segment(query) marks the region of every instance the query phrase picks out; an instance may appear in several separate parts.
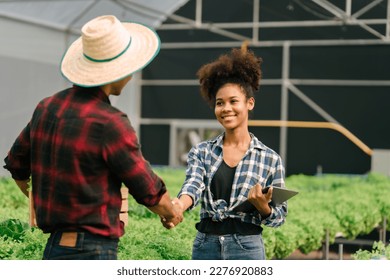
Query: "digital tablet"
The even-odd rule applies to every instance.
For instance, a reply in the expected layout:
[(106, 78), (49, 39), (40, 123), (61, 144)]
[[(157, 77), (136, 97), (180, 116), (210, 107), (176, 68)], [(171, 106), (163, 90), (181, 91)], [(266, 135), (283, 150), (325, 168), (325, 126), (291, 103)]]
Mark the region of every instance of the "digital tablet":
[[(273, 191), (272, 196), (271, 205), (278, 205), (298, 194), (298, 191), (287, 189), (285, 188), (273, 187)], [(247, 200), (235, 207), (233, 210), (237, 212), (252, 212), (256, 210), (255, 206)], [(262, 190), (263, 193), (267, 193), (269, 187), (267, 187)]]

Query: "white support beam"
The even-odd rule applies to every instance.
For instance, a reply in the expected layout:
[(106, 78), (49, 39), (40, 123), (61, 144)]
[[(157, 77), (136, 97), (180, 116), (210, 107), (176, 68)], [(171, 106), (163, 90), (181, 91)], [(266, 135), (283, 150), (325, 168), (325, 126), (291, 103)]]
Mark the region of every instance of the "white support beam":
[(346, 0), (346, 5), (345, 9), (347, 17), (350, 17), (352, 12), (352, 0)]
[[(242, 29), (261, 28), (259, 29), (268, 28), (288, 28), (309, 27), (307, 28), (316, 27), (339, 26), (346, 24), (339, 20), (303, 20), (301, 21), (278, 21), (256, 22), (225, 22), (213, 23), (214, 26), (219, 28), (226, 29)], [(163, 24), (156, 29), (161, 30), (188, 30), (194, 28), (188, 24), (180, 23), (169, 24)], [(387, 19), (381, 18), (374, 18), (372, 19), (359, 19), (359, 21), (365, 24), (374, 25), (384, 25), (387, 23)], [(349, 22), (350, 25), (357, 25), (356, 21), (354, 22)], [(199, 28), (205, 29), (208, 27), (200, 25)]]
[[(290, 40), (289, 42), (292, 47), (305, 46), (350, 46), (363, 45), (361, 46), (370, 45), (390, 45), (390, 40), (370, 39), (353, 39), (349, 40), (337, 39), (332, 40)], [(193, 49), (216, 48), (229, 48), (240, 47), (242, 43), (241, 41), (221, 42), (216, 41), (212, 42), (184, 42), (164, 43), (160, 44), (162, 49)], [(272, 41), (260, 41), (257, 43), (250, 42), (249, 45), (253, 47), (283, 47), (285, 41), (281, 40), (274, 40)]]
[(346, 17), (345, 11), (344, 11), (333, 4), (325, 0), (311, 0), (319, 6), (330, 12), (332, 14), (338, 18), (342, 20), (344, 20)]
[(389, 41), (390, 41), (390, 0), (388, 0), (387, 3), (387, 16), (386, 33), (386, 40)]
[(386, 39), (384, 35), (374, 29), (366, 24), (360, 21), (355, 19), (351, 19), (350, 22), (356, 22), (359, 26), (373, 35), (379, 38), (380, 39), (384, 40)]
[(198, 119), (176, 119), (172, 118), (162, 119), (144, 118), (140, 120), (140, 124), (145, 125), (155, 124), (162, 125), (173, 125), (177, 127), (178, 128), (201, 128), (199, 127), (213, 129), (222, 128), (220, 123), (215, 119), (210, 120)]
[(254, 25), (258, 22), (260, 22), (260, 0), (253, 0), (253, 13), (252, 32), (252, 42), (256, 43), (259, 42), (259, 27), (258, 27)]
[(380, 39), (385, 40), (385, 36), (384, 36), (380, 33), (371, 27), (359, 20), (353, 16), (348, 16), (346, 12), (326, 0), (311, 0), (315, 3), (333, 14), (341, 20), (347, 24), (356, 24), (360, 26), (363, 29)]
[[(375, 0), (365, 6), (353, 14), (352, 17), (356, 19), (358, 18), (376, 6), (382, 2), (384, 1), (382, 0)], [(353, 0), (349, 0), (347, 1), (351, 1)]]
[(202, 1), (204, 0), (196, 0), (196, 4), (195, 17), (195, 25), (198, 27), (200, 27), (202, 23), (202, 7), (203, 2)]
[[(281, 101), (281, 114), (280, 118), (283, 122), (288, 120), (288, 91), (289, 87), (290, 61), (290, 46), (289, 42), (285, 42), (283, 46), (282, 69), (282, 78)], [(288, 130), (286, 126), (282, 126), (280, 129), (280, 134), (279, 153), (281, 157), (284, 162), (285, 167), (287, 167), (287, 154)]]
[(169, 127), (170, 131), (169, 150), (169, 166), (178, 166), (178, 163), (176, 159), (176, 149), (178, 144), (177, 141), (177, 130), (176, 121), (172, 121), (174, 122), (171, 122)]
[(193, 29), (205, 29), (213, 33), (221, 35), (231, 39), (237, 40), (241, 41), (250, 40), (250, 38), (243, 36), (239, 34), (222, 29), (218, 27), (213, 24), (206, 24), (202, 23), (174, 14), (167, 16), (171, 19), (180, 23), (183, 23), (187, 25)]
[(351, 80), (331, 79), (290, 79), (290, 82), (295, 85), (317, 86), (363, 86), (374, 87), (378, 86), (381, 87), (386, 86), (390, 86), (390, 80)]
[(311, 108), (321, 116), (327, 121), (333, 123), (340, 124), (339, 122), (323, 109), (311, 99), (300, 90), (292, 84), (289, 84), (288, 89), (293, 93)]
[[(142, 85), (145, 86), (199, 86), (199, 81), (196, 79), (166, 79), (160, 80), (154, 79), (152, 80), (142, 80)], [(283, 80), (279, 79), (263, 79), (265, 80), (261, 80), (261, 85), (281, 85)]]
[[(291, 79), (291, 78), (287, 81), (295, 85), (318, 86), (358, 86), (379, 87), (383, 87), (390, 86), (390, 80), (353, 80), (331, 79)], [(199, 86), (199, 81), (196, 79), (166, 79), (162, 80), (152, 79), (145, 79), (140, 82), (142, 86)], [(261, 85), (283, 85), (284, 79), (261, 79)]]

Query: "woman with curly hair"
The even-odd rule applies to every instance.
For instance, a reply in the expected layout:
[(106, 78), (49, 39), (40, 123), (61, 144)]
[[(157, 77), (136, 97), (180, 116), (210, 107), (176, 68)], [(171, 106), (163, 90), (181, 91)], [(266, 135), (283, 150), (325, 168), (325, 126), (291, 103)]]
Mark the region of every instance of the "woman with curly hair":
[[(261, 142), (249, 131), (248, 122), (250, 112), (254, 109), (255, 103), (254, 92), (258, 90), (262, 73), (261, 68), (262, 59), (258, 57), (244, 45), (241, 49), (232, 49), (230, 53), (222, 55), (216, 60), (201, 67), (197, 74), (199, 78), (201, 95), (214, 110), (216, 118), (223, 127), (225, 132), (215, 138), (199, 143), (189, 151), (187, 163), (186, 178), (177, 198), (173, 200), (173, 204), (178, 204), (183, 212), (201, 204), (200, 221), (196, 224), (197, 234), (193, 244), (192, 259), (211, 259), (215, 260), (242, 259), (253, 259), (257, 260), (266, 258), (262, 235), (262, 226), (278, 227), (284, 223), (287, 212), (287, 202), (275, 206), (270, 202), (272, 197), (272, 187), (284, 188), (284, 169), (280, 156)], [(240, 209), (240, 205), (246, 200), (250, 201), (248, 209)], [(262, 191), (265, 187), (270, 187), (266, 194)]]

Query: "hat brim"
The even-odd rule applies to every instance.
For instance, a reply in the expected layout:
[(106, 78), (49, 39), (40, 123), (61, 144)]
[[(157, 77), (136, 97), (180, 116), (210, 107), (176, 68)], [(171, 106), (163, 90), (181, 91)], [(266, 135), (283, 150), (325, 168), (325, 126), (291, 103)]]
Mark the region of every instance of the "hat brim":
[(113, 60), (105, 62), (95, 62), (88, 59), (84, 56), (81, 37), (76, 40), (68, 49), (64, 55), (60, 65), (62, 75), (73, 84), (85, 87), (91, 87), (103, 85), (120, 80), (136, 72), (141, 70), (153, 60), (160, 50), (160, 40), (155, 31), (144, 25), (136, 23), (123, 22), (124, 27), (128, 30), (131, 40), (130, 47), (121, 55)]

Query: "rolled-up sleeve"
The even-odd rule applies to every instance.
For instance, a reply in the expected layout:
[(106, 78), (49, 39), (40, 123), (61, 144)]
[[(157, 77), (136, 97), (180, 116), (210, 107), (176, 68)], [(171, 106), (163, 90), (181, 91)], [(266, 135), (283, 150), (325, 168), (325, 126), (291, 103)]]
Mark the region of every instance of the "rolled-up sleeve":
[[(282, 204), (274, 206), (271, 206), (272, 210), (271, 215), (266, 218), (267, 219), (262, 220), (262, 224), (269, 227), (277, 227), (281, 226), (285, 222), (288, 211), (287, 204), (287, 202), (283, 202)], [(281, 188), (285, 188), (285, 180), (284, 182), (285, 174), (284, 167), (281, 159), (278, 155), (278, 158), (275, 164), (274, 171), (275, 171), (272, 175), (272, 179), (271, 184), (272, 186)]]
[(31, 155), (30, 132), (30, 122), (21, 132), (15, 141), (3, 162), (5, 162), (4, 168), (8, 170), (11, 174), (12, 178), (18, 180), (26, 180), (30, 178), (31, 170)]
[(178, 197), (179, 197), (185, 194), (191, 197), (193, 201), (193, 203), (189, 210), (197, 206), (200, 200), (202, 193), (205, 188), (204, 179), (206, 172), (204, 166), (200, 157), (201, 157), (200, 151), (198, 147), (193, 147), (188, 154), (187, 164), (186, 177), (180, 192), (179, 191)]

